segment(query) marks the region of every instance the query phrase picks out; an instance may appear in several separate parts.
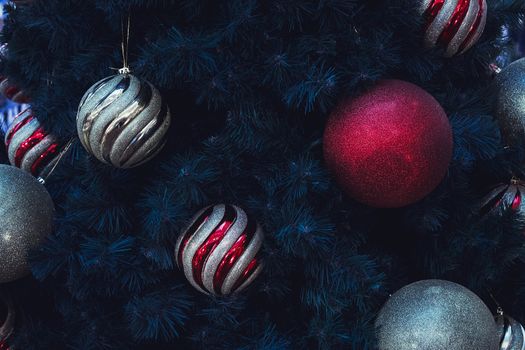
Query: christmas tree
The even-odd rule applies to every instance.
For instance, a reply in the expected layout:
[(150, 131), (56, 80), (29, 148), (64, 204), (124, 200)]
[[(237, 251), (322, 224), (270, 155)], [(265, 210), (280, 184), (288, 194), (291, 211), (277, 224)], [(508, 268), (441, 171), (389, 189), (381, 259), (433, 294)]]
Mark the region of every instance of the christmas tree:
[[(34, 172), (44, 169), (44, 161), (57, 166), (43, 178), (54, 203), (54, 230), (28, 255), (32, 275), (0, 284), (16, 310), (16, 324), (6, 343), (13, 349), (378, 349), (377, 315), (391, 294), (414, 281), (436, 279), (460, 283), (480, 297), (494, 315), (498, 306), (520, 323), (525, 322), (525, 240), (520, 178), (525, 180), (525, 149), (519, 141), (509, 143), (496, 108), (495, 73), (516, 58), (515, 43), (509, 33), (519, 33), (525, 14), (524, 0), (450, 1), (396, 0), (35, 0), (6, 5), (7, 18), (1, 41), (8, 44), (0, 65), (0, 74), (30, 97), (31, 111), (24, 124), (8, 132), (0, 160), (26, 165), (20, 158), (32, 142), (14, 145), (18, 130), (32, 124), (54, 137), (46, 151), (27, 166)], [(107, 118), (104, 109), (130, 88), (141, 98), (112, 104), (120, 117), (154, 108), (154, 118), (124, 147), (117, 142), (126, 120), (108, 125), (97, 141), (95, 119)], [(218, 241), (192, 245), (193, 235), (220, 212), (224, 217), (213, 233)], [(239, 220), (238, 249), (212, 258)], [(421, 139), (422, 145), (383, 146), (391, 132), (416, 135), (395, 141)], [(353, 113), (361, 101), (360, 115), (368, 113), (367, 125), (330, 124)], [(238, 279), (230, 279), (235, 264), (247, 250), (249, 255)], [(453, 2), (452, 11), (432, 42), (440, 18)], [(13, 222), (0, 205), (0, 230)], [(415, 108), (389, 118), (390, 102), (397, 108)], [(415, 96), (426, 103), (420, 107), (411, 104)], [(424, 118), (434, 112), (436, 125)], [(260, 251), (250, 242), (261, 239)], [(12, 273), (6, 264), (0, 276)], [(73, 146), (60, 154), (70, 139)], [(428, 136), (419, 137), (420, 125)], [(395, 121), (410, 119), (410, 126)], [(326, 140), (336, 134), (333, 145)], [(391, 157), (402, 150), (404, 157)]]

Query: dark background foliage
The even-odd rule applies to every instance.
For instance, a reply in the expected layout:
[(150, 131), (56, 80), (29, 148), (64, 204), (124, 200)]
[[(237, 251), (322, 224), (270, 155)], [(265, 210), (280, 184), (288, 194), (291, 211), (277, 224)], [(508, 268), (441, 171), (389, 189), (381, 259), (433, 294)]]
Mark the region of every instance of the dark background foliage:
[[(509, 52), (509, 39), (501, 35), (504, 22), (515, 33), (525, 10), (522, 0), (489, 0), (488, 22), (482, 40), (464, 56), (443, 58), (439, 49), (423, 49), (421, 27), (414, 0), (35, 0), (32, 5), (9, 9), (9, 22), (2, 36), (11, 51), (1, 70), (32, 95), (34, 112), (47, 128), (65, 140), (75, 136), (75, 115), (80, 98), (90, 85), (120, 67), (121, 20), (131, 13), (130, 63), (134, 73), (153, 82), (168, 101), (174, 120), (167, 147), (149, 164), (132, 170), (113, 169), (90, 158), (77, 143), (47, 185), (57, 206), (56, 231), (32, 257), (33, 277), (3, 286), (14, 294), (20, 315), (13, 345), (20, 349), (300, 349), (374, 349), (374, 316), (389, 294), (417, 279), (442, 278), (465, 284), (492, 306), (491, 293), (513, 317), (525, 322), (524, 225), (520, 215), (478, 216), (479, 199), (492, 186), (524, 171), (521, 153), (504, 150), (491, 110), (490, 84), (494, 75), (489, 68), (502, 50)], [(455, 153), (447, 178), (430, 196), (417, 204), (397, 210), (376, 210), (359, 204), (342, 194), (323, 164), (322, 134), (327, 115), (342, 96), (355, 96), (383, 78), (398, 78), (418, 84), (436, 97), (447, 111), (454, 129)], [(196, 292), (173, 264), (173, 243), (193, 213), (212, 203), (237, 203), (264, 226), (266, 270), (246, 293), (230, 298), (212, 298)]]

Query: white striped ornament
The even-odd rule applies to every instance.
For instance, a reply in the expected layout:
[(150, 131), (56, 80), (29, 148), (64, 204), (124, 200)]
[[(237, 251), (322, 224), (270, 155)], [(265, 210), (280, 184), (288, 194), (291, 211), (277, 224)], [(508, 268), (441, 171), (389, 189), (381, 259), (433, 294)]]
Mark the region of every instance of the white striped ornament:
[(496, 316), (496, 321), (498, 329), (500, 336), (500, 350), (525, 350), (525, 330), (521, 324), (512, 318), (506, 315), (500, 314)]
[(485, 27), (487, 16), (487, 5), (486, 0), (421, 0), (419, 11), (424, 18), (425, 24), (425, 43), (427, 47), (434, 47), (439, 46), (445, 48), (445, 56), (448, 57), (463, 53), (473, 46), (477, 42), (481, 36)]
[(28, 172), (37, 177), (48, 173), (57, 161), (60, 147), (56, 137), (46, 132), (30, 109), (26, 109), (17, 116), (13, 121), (5, 136), (5, 143), (9, 160), (12, 165)]
[(260, 226), (254, 221), (250, 220), (242, 209), (233, 205), (221, 204), (204, 208), (195, 215), (185, 231), (179, 236), (175, 248), (175, 259), (178, 265), (183, 271), (190, 284), (202, 293), (217, 295), (227, 295), (239, 292), (251, 284), (260, 273), (263, 267), (258, 254), (262, 246), (264, 234)]

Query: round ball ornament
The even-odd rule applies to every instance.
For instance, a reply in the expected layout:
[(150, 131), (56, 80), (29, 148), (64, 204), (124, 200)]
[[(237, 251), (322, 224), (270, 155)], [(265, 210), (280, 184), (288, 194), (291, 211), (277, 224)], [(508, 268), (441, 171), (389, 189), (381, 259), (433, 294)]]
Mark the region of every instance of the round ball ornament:
[(175, 257), (177, 264), (183, 271), (189, 282), (198, 290), (206, 294), (221, 295), (227, 295), (239, 292), (247, 287), (260, 273), (263, 267), (259, 254), (264, 238), (264, 234), (260, 226), (254, 221), (240, 208), (236, 206), (219, 204), (205, 208), (195, 215), (186, 229), (178, 238), (175, 249)]
[(42, 174), (48, 173), (49, 171), (57, 161), (60, 148), (59, 144), (54, 136), (45, 131), (30, 109), (27, 109), (17, 116), (6, 133), (5, 139), (9, 160), (12, 165), (22, 169), (38, 177)]
[(54, 207), (52, 199), (46, 189), (32, 176), (28, 173), (15, 167), (0, 164), (0, 216), (2, 220), (0, 227), (0, 277), (0, 283), (9, 282), (23, 277), (29, 273), (29, 266), (27, 258), (30, 251), (38, 247), (42, 240), (52, 232), (53, 226)]
[(496, 323), (498, 328), (500, 339), (500, 347), (497, 349), (504, 350), (525, 350), (525, 330), (521, 324), (512, 318), (501, 313), (496, 316)]
[(160, 93), (152, 84), (129, 73), (125, 73), (108, 77), (94, 84), (85, 94), (80, 103), (77, 115), (77, 131), (81, 142), (88, 152), (104, 163), (120, 168), (131, 168), (143, 164), (158, 154), (166, 142), (166, 137), (171, 121), (170, 111), (166, 103), (162, 99)]
[(380, 311), (375, 324), (379, 350), (464, 350), (468, 349), (485, 350), (499, 350), (498, 332), (492, 314), (485, 304), (473, 293), (464, 287), (448, 281), (438, 280), (424, 280), (405, 286), (395, 293), (385, 304)]
[(495, 107), (495, 114), (499, 124), (503, 138), (508, 146), (520, 147), (525, 144), (525, 57), (512, 63), (501, 71), (496, 77), (494, 84), (494, 91), (496, 104)]
[(419, 0), (419, 13), (423, 18), (425, 35), (425, 43), (427, 47), (442, 47), (445, 51), (445, 56), (448, 57), (463, 53), (473, 46), (480, 38), (484, 30), (487, 18), (487, 5), (486, 0)]
[(357, 98), (343, 100), (336, 108), (328, 120), (324, 135), (324, 154), (327, 165), (333, 172), (341, 187), (353, 198), (370, 206), (388, 208), (401, 207), (419, 201), (433, 190), (442, 180), (446, 174), (452, 155), (453, 145), (452, 130), (445, 112), (438, 102), (428, 93), (414, 84), (397, 80), (386, 80), (380, 82), (369, 91)]

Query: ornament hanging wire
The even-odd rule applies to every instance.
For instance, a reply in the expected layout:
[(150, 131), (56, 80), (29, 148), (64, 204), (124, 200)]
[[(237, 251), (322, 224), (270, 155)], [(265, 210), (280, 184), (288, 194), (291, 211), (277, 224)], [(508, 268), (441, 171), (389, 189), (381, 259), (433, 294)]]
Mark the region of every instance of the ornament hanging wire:
[(45, 184), (48, 179), (52, 174), (59, 164), (64, 156), (65, 156), (73, 144), (76, 140), (76, 138), (71, 138), (66, 144), (59, 154), (57, 160), (51, 169), (45, 174), (43, 174), (36, 179), (43, 185), (45, 185)]
[(129, 48), (130, 36), (131, 18), (131, 14), (132, 13), (128, 12), (127, 21), (126, 25), (124, 22), (124, 17), (121, 18), (121, 35), (122, 39), (121, 44), (121, 52), (122, 56), (123, 64), (122, 68), (116, 68), (110, 67), (114, 70), (117, 70), (119, 74), (130, 74), (131, 72), (129, 65)]

